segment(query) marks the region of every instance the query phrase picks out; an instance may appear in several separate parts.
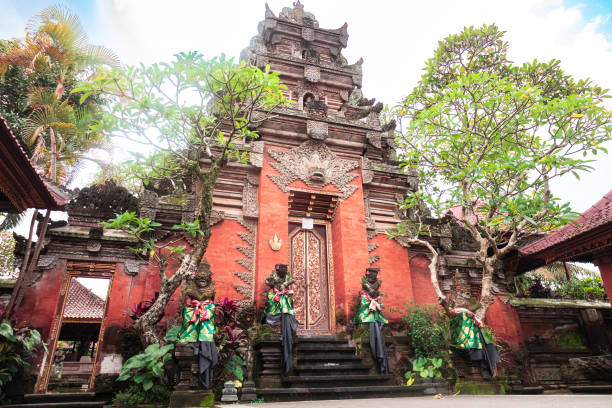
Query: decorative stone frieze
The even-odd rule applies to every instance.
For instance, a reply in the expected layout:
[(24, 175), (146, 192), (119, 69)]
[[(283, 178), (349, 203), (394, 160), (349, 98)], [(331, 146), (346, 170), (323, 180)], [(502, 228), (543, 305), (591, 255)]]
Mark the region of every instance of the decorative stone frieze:
[(256, 218), (259, 216), (258, 197), (258, 187), (259, 181), (258, 177), (252, 175), (248, 175), (245, 181), (243, 189), (242, 204), (243, 216), (249, 218)]
[(309, 42), (314, 41), (315, 35), (313, 28), (307, 27), (302, 27), (302, 31), (301, 36), (302, 34), (302, 39)]
[(379, 149), (383, 148), (382, 147), (382, 138), (380, 132), (375, 132), (371, 131), (366, 133), (366, 138), (369, 143), (373, 146)]
[(343, 193), (341, 201), (351, 196), (359, 187), (347, 184), (358, 176), (349, 172), (358, 167), (358, 162), (339, 158), (322, 141), (310, 140), (293, 149), (288, 151), (268, 150), (268, 154), (274, 161), (270, 163), (274, 169), (280, 173), (279, 175), (268, 174), (271, 180), (285, 193), (289, 192), (288, 185), (297, 179), (301, 180), (307, 185), (313, 187), (321, 187), (331, 184)]
[(255, 257), (255, 246), (257, 226), (257, 221), (248, 219), (241, 218), (237, 221), (243, 227), (248, 230), (248, 233), (238, 233), (241, 239), (249, 245), (245, 246), (239, 246), (235, 247), (247, 258), (239, 258), (235, 261), (246, 270), (241, 270), (234, 273), (244, 284), (238, 285), (234, 285), (235, 290), (243, 296), (243, 299), (238, 300), (238, 304), (244, 307), (248, 307), (252, 305), (254, 301), (254, 295)]

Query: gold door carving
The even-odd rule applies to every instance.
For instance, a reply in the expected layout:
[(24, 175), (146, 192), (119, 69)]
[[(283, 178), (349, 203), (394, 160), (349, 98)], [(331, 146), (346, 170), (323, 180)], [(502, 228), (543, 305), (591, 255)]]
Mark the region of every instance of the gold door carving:
[(296, 318), (300, 324), (301, 331), (312, 332), (330, 332), (330, 314), (328, 266), (326, 232), (324, 225), (315, 225), (312, 230), (303, 229), (298, 225), (290, 223), (290, 271), (295, 280), (294, 288), (294, 306)]

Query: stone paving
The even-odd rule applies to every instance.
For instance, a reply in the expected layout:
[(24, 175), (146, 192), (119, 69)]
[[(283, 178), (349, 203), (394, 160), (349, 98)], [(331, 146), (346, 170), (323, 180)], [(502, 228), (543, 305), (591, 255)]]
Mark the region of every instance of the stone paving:
[(530, 407), (545, 408), (612, 408), (612, 394), (606, 395), (582, 395), (568, 394), (566, 395), (504, 395), (482, 396), (464, 395), (448, 396), (438, 399), (431, 397), (416, 397), (394, 398), (336, 400), (265, 403), (261, 404), (245, 404), (231, 405), (235, 408), (241, 407), (257, 408), (304, 408), (308, 407), (321, 408), (406, 408), (410, 407), (421, 408), (476, 408), (480, 407), (495, 408), (526, 408)]

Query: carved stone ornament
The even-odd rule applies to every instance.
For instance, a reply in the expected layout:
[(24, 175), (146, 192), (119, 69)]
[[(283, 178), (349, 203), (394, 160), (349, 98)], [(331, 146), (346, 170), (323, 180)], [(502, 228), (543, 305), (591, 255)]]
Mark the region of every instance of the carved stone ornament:
[(259, 181), (257, 177), (249, 175), (244, 183), (242, 201), (243, 216), (251, 218), (257, 218), (259, 214), (258, 203), (258, 183)]
[(302, 39), (309, 42), (314, 41), (315, 37), (314, 31), (313, 28), (306, 27), (302, 27)]
[(140, 267), (140, 263), (136, 261), (125, 261), (124, 266), (124, 273), (129, 276), (135, 276), (139, 273)]
[(304, 68), (304, 78), (309, 82), (316, 83), (320, 81), (320, 68), (316, 66), (310, 65), (306, 65)]
[(367, 157), (363, 156), (362, 157), (361, 169), (362, 177), (362, 182), (364, 185), (372, 182), (374, 177), (373, 167), (371, 162)]
[(328, 136), (329, 133), (328, 128), (328, 124), (327, 122), (308, 120), (307, 123), (307, 134), (311, 139), (318, 140), (325, 140)]
[(101, 242), (99, 241), (98, 241), (91, 240), (87, 242), (87, 251), (91, 253), (96, 253), (100, 251), (102, 246)]
[(282, 239), (279, 239), (275, 233), (274, 237), (269, 240), (269, 244), (271, 248), (273, 251), (277, 251), (281, 249), (282, 245)]
[(373, 146), (379, 149), (383, 148), (382, 147), (382, 141), (381, 134), (378, 132), (367, 132), (366, 137), (368, 142)]
[(313, 187), (322, 187), (332, 183), (343, 195), (340, 200), (348, 199), (359, 187), (347, 184), (358, 176), (349, 172), (358, 167), (358, 162), (339, 158), (321, 141), (310, 140), (295, 148), (287, 151), (268, 150), (268, 155), (275, 161), (270, 163), (274, 169), (278, 171), (280, 175), (267, 174), (271, 180), (285, 193), (289, 192), (288, 186), (295, 180), (301, 180), (307, 185)]

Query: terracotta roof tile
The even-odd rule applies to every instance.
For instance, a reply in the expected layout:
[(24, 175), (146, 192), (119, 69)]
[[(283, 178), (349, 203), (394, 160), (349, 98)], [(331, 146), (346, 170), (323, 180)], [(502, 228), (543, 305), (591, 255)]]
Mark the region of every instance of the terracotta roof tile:
[(103, 316), (105, 301), (84, 286), (75, 279), (73, 279), (70, 284), (64, 310), (64, 318), (95, 319), (101, 319)]
[(569, 240), (577, 236), (607, 224), (612, 223), (612, 190), (574, 221), (579, 224), (570, 223), (555, 232), (543, 238), (520, 249), (521, 255), (532, 255), (542, 251), (562, 242)]

